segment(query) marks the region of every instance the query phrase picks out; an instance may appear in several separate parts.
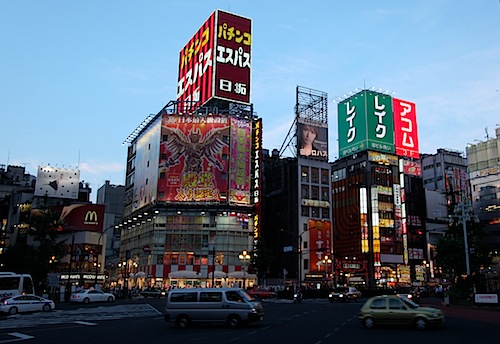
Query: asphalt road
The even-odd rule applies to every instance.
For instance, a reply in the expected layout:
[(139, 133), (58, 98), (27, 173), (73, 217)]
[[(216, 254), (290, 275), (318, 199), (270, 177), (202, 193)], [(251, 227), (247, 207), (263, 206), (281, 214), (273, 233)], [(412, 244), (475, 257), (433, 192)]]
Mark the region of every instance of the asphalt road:
[(47, 313), (37, 313), (3, 317), (0, 321), (0, 343), (22, 342), (27, 340), (31, 343), (69, 343), (73, 344), (86, 343), (138, 343), (142, 342), (207, 343), (281, 343), (321, 344), (326, 343), (377, 343), (397, 341), (407, 344), (428, 342), (455, 343), (490, 341), (498, 336), (498, 326), (500, 322), (500, 312), (482, 309), (444, 308), (447, 323), (442, 327), (421, 332), (411, 328), (377, 328), (370, 330), (364, 328), (357, 322), (357, 313), (363, 303), (331, 304), (325, 300), (305, 300), (301, 305), (288, 302), (264, 302), (265, 318), (261, 323), (248, 325), (240, 329), (230, 329), (223, 325), (200, 325), (184, 330), (176, 328), (173, 323), (165, 323), (162, 315), (164, 300), (137, 299), (132, 301), (120, 300), (111, 304), (92, 304), (88, 305), (60, 304), (58, 310)]

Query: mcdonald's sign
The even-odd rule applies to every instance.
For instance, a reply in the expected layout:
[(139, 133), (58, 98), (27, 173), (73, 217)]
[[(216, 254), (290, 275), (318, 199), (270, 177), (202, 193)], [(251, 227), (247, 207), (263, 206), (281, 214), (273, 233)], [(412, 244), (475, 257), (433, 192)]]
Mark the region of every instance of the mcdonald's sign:
[(93, 231), (100, 232), (103, 228), (103, 222), (105, 207), (104, 205), (90, 204), (74, 204), (69, 206), (65, 206), (62, 210), (60, 219), (64, 224), (64, 230), (75, 231)]

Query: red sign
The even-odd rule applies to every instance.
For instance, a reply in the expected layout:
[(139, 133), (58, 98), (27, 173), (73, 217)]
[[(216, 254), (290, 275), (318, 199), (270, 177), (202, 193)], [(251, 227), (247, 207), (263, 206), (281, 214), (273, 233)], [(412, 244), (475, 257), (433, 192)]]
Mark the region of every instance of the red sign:
[(102, 232), (103, 228), (103, 224), (105, 207), (104, 205), (90, 204), (72, 204), (74, 205), (64, 206), (61, 212), (60, 219), (64, 224), (64, 230), (79, 231), (91, 231)]
[(250, 100), (251, 41), (251, 20), (237, 15), (217, 10), (208, 19), (180, 52), (179, 63), (179, 72), (177, 88), (177, 99), (180, 103), (178, 109), (180, 113), (189, 112), (204, 104), (214, 97), (249, 104)]
[(395, 144), (396, 154), (400, 156), (405, 156), (413, 158), (419, 158), (418, 134), (416, 116), (416, 108), (415, 103), (393, 98), (394, 127), (395, 135)]
[(143, 248), (143, 252), (147, 253), (151, 252), (151, 249), (149, 245), (145, 245)]
[(198, 106), (202, 105), (213, 96), (212, 90), (213, 74), (213, 68), (215, 24), (215, 11), (180, 52), (179, 61), (179, 72), (177, 90), (177, 100), (181, 102), (178, 107), (179, 113), (188, 112)]
[(326, 271), (326, 266), (322, 261), (325, 256), (329, 256), (332, 249), (332, 236), (331, 223), (330, 221), (314, 220), (309, 220), (309, 229), (310, 251), (310, 271)]

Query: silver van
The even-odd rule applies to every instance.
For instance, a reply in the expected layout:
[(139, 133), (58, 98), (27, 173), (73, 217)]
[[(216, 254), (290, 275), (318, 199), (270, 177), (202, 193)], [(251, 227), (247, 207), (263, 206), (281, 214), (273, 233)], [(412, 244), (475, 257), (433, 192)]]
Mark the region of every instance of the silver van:
[(175, 322), (176, 326), (182, 328), (186, 328), (193, 322), (221, 322), (225, 323), (232, 328), (236, 328), (253, 321), (262, 321), (264, 316), (262, 303), (254, 299), (242, 289), (228, 288), (194, 288), (192, 289), (173, 289), (168, 292), (164, 317), (166, 322)]

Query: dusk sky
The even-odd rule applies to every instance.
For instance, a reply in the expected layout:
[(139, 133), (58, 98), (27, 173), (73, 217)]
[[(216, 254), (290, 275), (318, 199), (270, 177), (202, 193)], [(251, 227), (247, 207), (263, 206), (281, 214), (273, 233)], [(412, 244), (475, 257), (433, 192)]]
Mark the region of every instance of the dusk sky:
[(273, 1), (210, 1), (206, 0), (132, 1), (66, 1), (0, 0), (0, 111), (1, 117), (0, 164), (26, 166), (27, 172), (36, 175), (39, 164), (79, 169), (81, 178), (93, 188), (92, 199), (107, 179), (113, 184), (124, 184), (127, 148), (122, 144), (129, 134), (150, 114), (156, 114), (170, 101), (176, 98), (179, 52), (215, 9), (220, 9), (253, 19), (251, 100), (257, 115), (263, 119), (264, 149), (280, 148), (293, 122), (296, 85), (328, 93), (329, 149), (330, 162), (338, 157), (337, 130), (337, 101), (364, 88), (375, 88), (416, 104), (420, 149), (421, 153), (435, 153), (439, 147), (465, 152), (466, 145), (495, 136), (495, 128), (500, 126), (500, 0), (343, 1), (313, 0), (307, 2)]

